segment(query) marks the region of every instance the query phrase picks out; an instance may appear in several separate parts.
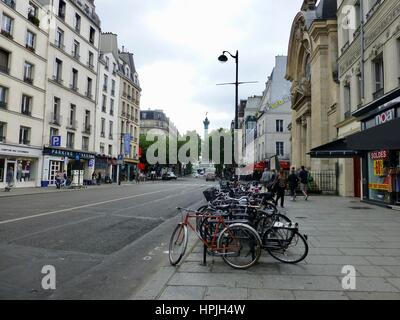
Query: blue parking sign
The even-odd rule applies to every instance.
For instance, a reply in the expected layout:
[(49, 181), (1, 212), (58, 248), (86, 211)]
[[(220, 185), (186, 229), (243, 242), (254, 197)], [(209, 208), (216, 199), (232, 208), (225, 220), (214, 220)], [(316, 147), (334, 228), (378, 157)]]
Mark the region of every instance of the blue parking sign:
[(51, 139), (51, 146), (54, 147), (61, 147), (61, 136), (52, 136)]

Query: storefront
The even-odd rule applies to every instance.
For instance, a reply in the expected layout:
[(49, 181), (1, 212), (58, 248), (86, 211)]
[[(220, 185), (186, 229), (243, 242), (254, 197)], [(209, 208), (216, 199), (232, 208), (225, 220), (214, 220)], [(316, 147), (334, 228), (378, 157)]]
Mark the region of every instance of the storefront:
[(116, 158), (106, 157), (108, 156), (97, 155), (96, 157), (95, 166), (95, 170), (96, 174), (100, 173), (103, 179), (107, 177), (109, 177), (112, 181), (116, 183), (117, 181), (118, 163)]
[(57, 172), (65, 172), (69, 178), (72, 178), (73, 172), (77, 170), (79, 171), (83, 171), (83, 181), (91, 181), (95, 166), (95, 154), (93, 153), (76, 151), (58, 148), (45, 148), (43, 151), (43, 169), (41, 187), (54, 186), (56, 181)]
[(20, 147), (2, 144), (0, 146), (0, 186), (5, 188), (6, 182), (7, 172), (12, 172), (15, 187), (35, 187), (40, 186), (40, 176), (42, 161), (41, 163), (42, 155), (42, 149), (37, 149), (24, 147)]
[(122, 169), (122, 180), (125, 181), (133, 181), (135, 180), (135, 176), (138, 171), (139, 160), (128, 159), (124, 159), (124, 164), (121, 169)]
[(400, 88), (354, 113), (362, 125), (362, 131), (347, 138), (348, 147), (359, 150), (362, 154), (363, 199), (366, 201), (387, 206), (400, 205), (400, 98)]

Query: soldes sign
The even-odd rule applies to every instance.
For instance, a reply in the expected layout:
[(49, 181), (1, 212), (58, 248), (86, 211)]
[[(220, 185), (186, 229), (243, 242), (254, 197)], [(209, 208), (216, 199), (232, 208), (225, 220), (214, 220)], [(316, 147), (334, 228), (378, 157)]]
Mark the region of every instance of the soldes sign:
[(377, 116), (376, 117), (375, 122), (376, 120), (376, 125), (380, 125), (388, 122), (393, 120), (395, 117), (394, 109), (390, 110), (389, 110)]
[(389, 156), (389, 151), (387, 150), (380, 150), (382, 151), (378, 151), (372, 152), (370, 156), (372, 160), (383, 160), (388, 158)]

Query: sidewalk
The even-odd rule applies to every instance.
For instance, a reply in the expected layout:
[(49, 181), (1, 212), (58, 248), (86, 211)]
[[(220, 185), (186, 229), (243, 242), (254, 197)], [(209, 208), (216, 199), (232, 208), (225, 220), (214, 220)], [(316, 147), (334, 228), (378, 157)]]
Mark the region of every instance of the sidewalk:
[[(300, 222), (300, 231), (309, 235), (310, 252), (305, 262), (295, 265), (285, 265), (274, 260), (264, 251), (259, 264), (247, 271), (239, 271), (232, 269), (219, 258), (208, 257), (208, 266), (202, 266), (202, 248), (192, 235), (188, 254), (179, 267), (175, 268), (169, 266), (167, 254), (165, 258), (165, 264), (147, 285), (138, 292), (132, 299), (189, 300), (282, 300), (337, 300), (400, 299), (400, 216), (399, 212), (365, 204), (356, 199), (320, 196), (311, 198), (307, 203), (300, 197), (296, 203), (287, 200), (287, 214), (294, 221)], [(353, 265), (357, 269), (356, 290), (345, 291), (342, 287), (342, 268), (347, 265)]]

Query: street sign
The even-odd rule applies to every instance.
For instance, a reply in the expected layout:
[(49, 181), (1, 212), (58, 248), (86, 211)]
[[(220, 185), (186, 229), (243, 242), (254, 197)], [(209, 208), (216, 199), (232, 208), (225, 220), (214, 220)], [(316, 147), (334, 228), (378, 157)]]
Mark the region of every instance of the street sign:
[(51, 146), (54, 147), (61, 147), (61, 136), (52, 136), (51, 139)]
[(80, 155), (78, 152), (75, 156), (75, 161), (80, 161), (81, 157), (80, 159)]
[(89, 162), (88, 166), (91, 168), (95, 166), (95, 160), (94, 159), (90, 159)]

